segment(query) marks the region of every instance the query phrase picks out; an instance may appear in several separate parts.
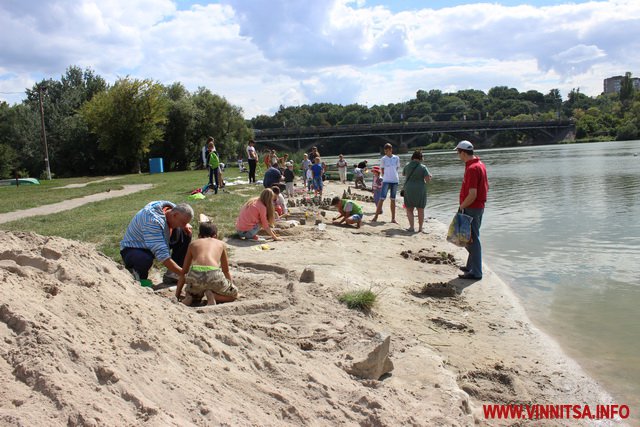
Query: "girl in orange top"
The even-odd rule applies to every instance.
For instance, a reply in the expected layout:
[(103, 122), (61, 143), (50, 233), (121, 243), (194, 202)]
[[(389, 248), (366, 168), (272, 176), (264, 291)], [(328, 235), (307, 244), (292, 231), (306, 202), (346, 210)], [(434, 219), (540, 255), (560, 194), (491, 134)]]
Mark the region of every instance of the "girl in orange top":
[(242, 207), (236, 222), (236, 231), (241, 238), (257, 240), (261, 239), (256, 235), (261, 227), (276, 241), (281, 240), (271, 228), (275, 221), (274, 204), (274, 194), (272, 190), (268, 188), (263, 190), (260, 196), (248, 200)]

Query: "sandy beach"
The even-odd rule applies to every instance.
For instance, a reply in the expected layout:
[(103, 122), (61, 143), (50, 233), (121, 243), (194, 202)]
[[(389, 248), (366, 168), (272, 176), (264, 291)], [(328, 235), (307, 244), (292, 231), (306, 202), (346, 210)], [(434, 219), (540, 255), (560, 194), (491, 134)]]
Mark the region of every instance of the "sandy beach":
[[(257, 243), (228, 238), (232, 275), (243, 296), (237, 302), (193, 309), (178, 303), (170, 289), (153, 290), (139, 286), (127, 271), (88, 244), (28, 233), (0, 233), (0, 332), (2, 336), (0, 425), (141, 426), (255, 425), (454, 426), (491, 425), (626, 425), (615, 421), (486, 419), (482, 404), (579, 405), (611, 404), (613, 400), (547, 337), (533, 325), (506, 285), (488, 267), (481, 282), (458, 280), (458, 266), (466, 257), (466, 251), (445, 241), (446, 226), (429, 218), (424, 234), (409, 234), (405, 211), (398, 209), (399, 224), (390, 223), (388, 201), (378, 223), (370, 223), (374, 205), (364, 201), (365, 221), (360, 229), (331, 225), (335, 212), (303, 207), (291, 208), (296, 214), (308, 210), (307, 224), (280, 230), (285, 241)], [(373, 310), (366, 315), (337, 302), (340, 293), (369, 288), (379, 295)], [(346, 187), (329, 182), (324, 197), (342, 194)], [(305, 268), (314, 280), (299, 280)], [(155, 270), (152, 278), (159, 284), (162, 271)], [(382, 374), (368, 379), (363, 372)], [(365, 198), (371, 193), (359, 192), (357, 197)], [(317, 217), (324, 226), (314, 225)]]

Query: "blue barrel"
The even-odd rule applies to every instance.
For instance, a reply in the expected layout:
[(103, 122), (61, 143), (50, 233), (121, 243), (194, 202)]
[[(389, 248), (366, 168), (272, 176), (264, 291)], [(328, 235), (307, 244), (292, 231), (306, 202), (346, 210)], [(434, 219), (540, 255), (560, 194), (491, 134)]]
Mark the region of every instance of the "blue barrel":
[(164, 172), (163, 167), (163, 158), (150, 158), (149, 161), (149, 168), (150, 174), (158, 173), (162, 173)]

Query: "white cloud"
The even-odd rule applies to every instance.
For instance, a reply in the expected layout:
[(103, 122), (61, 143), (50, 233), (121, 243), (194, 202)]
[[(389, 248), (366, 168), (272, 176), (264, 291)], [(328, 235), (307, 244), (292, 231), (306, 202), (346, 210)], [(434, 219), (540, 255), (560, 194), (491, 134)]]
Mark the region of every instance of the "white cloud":
[(366, 1), (326, 0), (303, 2), (296, 0), (228, 0), (178, 11), (174, 0), (109, 1), (79, 0), (0, 2), (0, 100), (19, 101), (26, 87), (43, 78), (59, 78), (71, 64), (91, 68), (110, 82), (123, 75), (157, 80), (167, 84), (180, 81), (191, 91), (202, 85), (243, 107), (247, 117), (274, 112), (278, 106), (319, 102), (384, 104), (413, 98), (418, 89), (451, 91), (470, 88), (485, 90), (503, 84), (523, 91), (535, 89), (545, 93), (552, 88), (560, 88), (565, 95), (573, 86), (592, 96), (602, 92), (602, 79), (629, 71), (640, 76), (640, 58), (635, 54), (640, 46), (640, 2), (633, 0), (614, 0), (540, 7), (526, 6), (506, 7), (496, 3), (469, 4), (439, 9), (426, 9), (395, 13), (381, 6), (368, 7)]

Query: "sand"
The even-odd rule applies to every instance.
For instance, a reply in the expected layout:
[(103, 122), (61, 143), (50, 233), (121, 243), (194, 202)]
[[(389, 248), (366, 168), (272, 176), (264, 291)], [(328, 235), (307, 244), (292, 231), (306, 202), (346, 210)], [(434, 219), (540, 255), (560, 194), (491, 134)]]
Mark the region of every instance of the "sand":
[[(407, 226), (404, 212), (399, 212), (400, 225), (389, 223), (388, 204), (378, 223), (369, 223), (374, 205), (364, 202), (366, 218), (362, 229), (333, 226), (329, 220), (335, 213), (328, 211), (321, 228), (308, 219), (307, 224), (282, 230), (285, 241), (259, 244), (233, 239), (228, 240), (232, 274), (243, 296), (237, 302), (208, 307), (188, 308), (175, 300), (170, 289), (153, 290), (139, 286), (121, 266), (95, 250), (90, 244), (27, 233), (0, 233), (0, 332), (2, 339), (0, 366), (0, 425), (118, 426), (123, 425), (181, 426), (228, 425), (299, 425), (426, 426), (517, 425), (515, 420), (485, 420), (482, 403), (581, 404), (609, 404), (612, 399), (548, 338), (532, 325), (506, 285), (487, 268), (484, 280), (474, 283), (457, 279), (458, 267), (466, 253), (445, 241), (445, 226), (430, 218), (424, 234), (410, 234), (401, 230)], [(348, 372), (386, 339), (389, 346), (385, 369), (394, 368), (379, 379), (361, 378)], [(367, 314), (348, 308), (336, 300), (342, 292), (369, 288), (379, 295), (373, 310)], [(525, 425), (594, 425), (574, 420), (546, 420)], [(327, 193), (342, 194), (343, 187), (329, 183)], [(422, 291), (430, 283), (437, 297), (426, 296)], [(299, 280), (305, 269), (314, 277), (312, 282)], [(162, 272), (154, 269), (152, 277), (158, 282)]]

